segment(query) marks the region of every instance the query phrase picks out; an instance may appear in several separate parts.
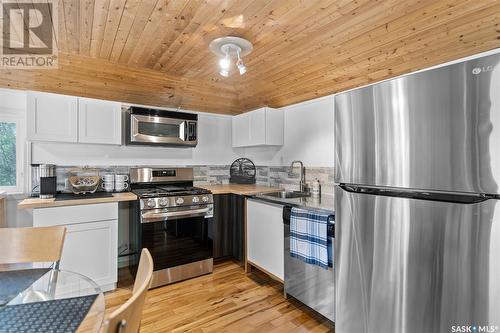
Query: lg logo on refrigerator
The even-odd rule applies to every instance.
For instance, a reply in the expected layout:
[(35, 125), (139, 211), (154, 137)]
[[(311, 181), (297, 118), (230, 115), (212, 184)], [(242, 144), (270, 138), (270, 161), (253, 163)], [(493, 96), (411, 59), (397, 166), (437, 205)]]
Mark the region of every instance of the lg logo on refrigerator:
[(476, 67), (473, 69), (472, 70), (472, 74), (477, 75), (481, 73), (488, 72), (492, 72), (495, 68), (495, 66), (490, 65), (488, 66)]

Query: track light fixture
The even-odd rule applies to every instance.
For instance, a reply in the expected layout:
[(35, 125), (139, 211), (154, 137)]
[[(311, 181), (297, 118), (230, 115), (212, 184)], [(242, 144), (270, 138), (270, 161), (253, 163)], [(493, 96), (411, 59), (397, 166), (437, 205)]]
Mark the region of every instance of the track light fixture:
[(220, 69), (219, 74), (225, 77), (228, 77), (229, 75), (229, 71), (231, 63), (231, 62), (228, 50), (226, 50), (225, 55), (224, 57), (219, 60), (219, 65)]
[(238, 50), (237, 53), (237, 57), (238, 59), (236, 65), (239, 71), (240, 75), (242, 75), (246, 73), (247, 69), (242, 60), (240, 56), (240, 50)]
[(228, 50), (226, 50), (225, 55), (225, 57), (220, 59), (219, 61), (219, 65), (221, 69), (228, 70), (230, 68), (230, 64), (231, 64)]
[(224, 37), (213, 40), (210, 44), (210, 48), (213, 53), (219, 56), (219, 73), (221, 76), (228, 77), (230, 72), (232, 59), (236, 60), (236, 66), (241, 76), (247, 72), (247, 68), (243, 62), (242, 57), (248, 54), (252, 51), (252, 44), (247, 40), (238, 37), (228, 36), (229, 37)]

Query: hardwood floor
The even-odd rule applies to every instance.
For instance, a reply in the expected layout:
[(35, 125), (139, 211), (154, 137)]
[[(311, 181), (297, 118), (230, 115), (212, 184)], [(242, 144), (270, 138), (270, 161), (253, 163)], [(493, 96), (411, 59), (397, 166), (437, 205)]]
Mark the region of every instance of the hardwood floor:
[[(240, 333), (251, 332), (334, 332), (333, 324), (295, 300), (283, 298), (282, 285), (272, 280), (265, 275), (255, 270), (249, 275), (245, 274), (243, 268), (231, 261), (224, 261), (215, 265), (213, 274), (208, 275), (150, 290), (145, 304), (141, 328), (141, 333), (156, 332), (236, 332)], [(121, 269), (119, 275), (118, 289), (106, 294), (106, 313), (110, 312), (127, 300), (131, 296), (132, 278), (126, 269)]]

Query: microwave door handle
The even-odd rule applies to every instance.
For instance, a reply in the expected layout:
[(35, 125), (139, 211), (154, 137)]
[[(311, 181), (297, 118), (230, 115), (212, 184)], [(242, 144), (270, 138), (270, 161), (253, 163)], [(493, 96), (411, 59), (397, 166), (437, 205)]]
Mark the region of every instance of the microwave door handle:
[(188, 137), (188, 128), (187, 121), (183, 121), (179, 126), (180, 127), (179, 132), (179, 138), (184, 141), (187, 141)]

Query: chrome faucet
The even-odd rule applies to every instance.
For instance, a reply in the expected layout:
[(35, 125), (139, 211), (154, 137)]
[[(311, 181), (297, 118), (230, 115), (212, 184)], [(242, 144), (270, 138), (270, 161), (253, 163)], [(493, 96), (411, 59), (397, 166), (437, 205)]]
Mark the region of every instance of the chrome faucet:
[(300, 179), (299, 183), (300, 187), (300, 192), (307, 192), (308, 190), (305, 181), (305, 169), (302, 161), (298, 160), (295, 160), (291, 162), (289, 174), (290, 176), (293, 174), (294, 164), (298, 163), (300, 166)]

